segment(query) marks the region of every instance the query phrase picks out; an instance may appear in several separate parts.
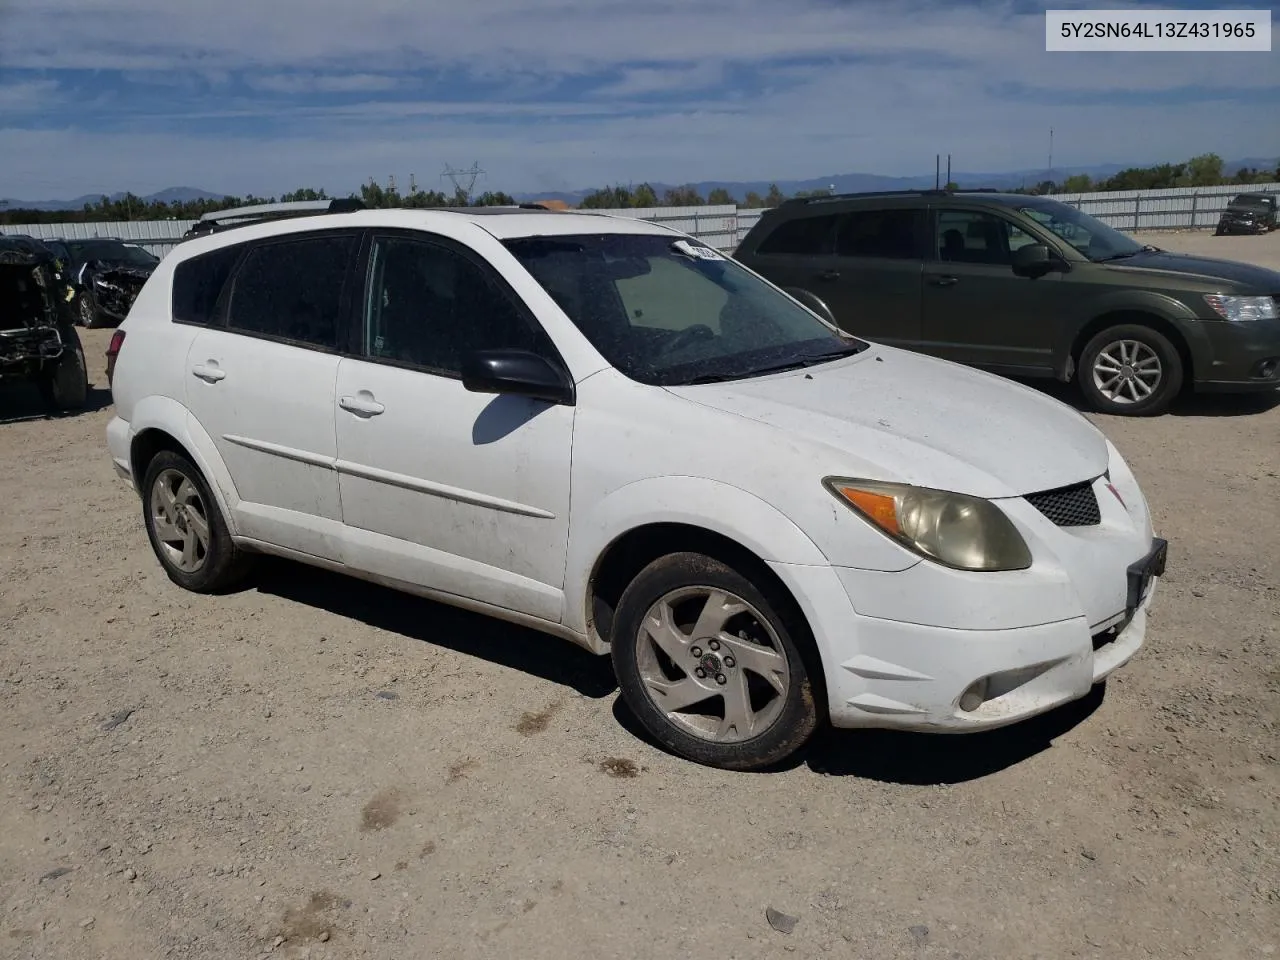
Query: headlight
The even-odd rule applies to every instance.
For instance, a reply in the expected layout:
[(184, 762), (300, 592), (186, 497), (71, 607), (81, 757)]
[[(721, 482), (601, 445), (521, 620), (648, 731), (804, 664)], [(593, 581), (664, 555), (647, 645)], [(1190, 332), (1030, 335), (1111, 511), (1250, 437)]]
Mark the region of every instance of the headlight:
[(823, 483), (836, 497), (884, 533), (912, 551), (950, 567), (971, 571), (1005, 571), (1026, 569), (1031, 566), (1032, 557), (1024, 540), (1008, 517), (990, 501), (961, 494), (899, 484), (855, 479), (827, 478)]
[(1209, 306), (1222, 318), (1229, 321), (1246, 321), (1276, 319), (1278, 315), (1276, 300), (1268, 296), (1230, 296), (1210, 294), (1204, 297)]

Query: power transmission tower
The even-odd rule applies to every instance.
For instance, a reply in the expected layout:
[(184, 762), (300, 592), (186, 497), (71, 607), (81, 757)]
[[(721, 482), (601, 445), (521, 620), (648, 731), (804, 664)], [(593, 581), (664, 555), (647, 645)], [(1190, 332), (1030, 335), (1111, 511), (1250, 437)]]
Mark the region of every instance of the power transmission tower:
[(447, 178), (451, 181), (455, 189), (455, 193), (463, 193), (469, 203), (477, 179), (485, 172), (480, 169), (477, 160), (470, 168), (459, 169), (446, 164), (444, 171), (441, 175), (442, 179)]

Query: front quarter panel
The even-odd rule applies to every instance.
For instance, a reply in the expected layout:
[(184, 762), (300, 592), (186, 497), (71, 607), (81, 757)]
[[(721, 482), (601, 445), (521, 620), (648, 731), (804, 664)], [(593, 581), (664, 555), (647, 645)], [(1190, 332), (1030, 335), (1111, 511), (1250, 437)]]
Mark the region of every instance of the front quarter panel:
[(640, 385), (609, 369), (580, 383), (574, 440), (569, 550), (567, 555), (565, 624), (585, 633), (589, 581), (600, 555), (623, 533), (651, 523), (682, 523), (729, 537), (771, 564), (827, 566), (833, 564), (902, 571), (920, 559), (873, 529), (822, 487), (822, 478), (852, 466), (848, 455), (787, 435), (775, 428), (682, 399), (658, 387)]

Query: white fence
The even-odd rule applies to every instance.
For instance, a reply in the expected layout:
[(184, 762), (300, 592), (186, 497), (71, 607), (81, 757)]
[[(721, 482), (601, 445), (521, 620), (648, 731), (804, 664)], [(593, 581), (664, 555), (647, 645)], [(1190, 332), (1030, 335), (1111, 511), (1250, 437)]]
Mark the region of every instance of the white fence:
[[(1232, 197), (1243, 192), (1280, 192), (1280, 182), (1246, 186), (1235, 185), (1159, 190), (1055, 195), (1054, 199), (1066, 202), (1122, 231), (1146, 230), (1212, 228)], [(693, 235), (722, 250), (732, 251), (762, 215), (759, 209), (741, 209), (729, 204), (692, 207), (638, 208), (588, 211), (598, 213), (657, 221)], [(0, 233), (24, 234), (43, 239), (113, 237), (137, 243), (161, 257), (170, 250), (195, 221), (185, 220), (0, 225)]]
[(1126, 231), (1173, 229), (1201, 229), (1214, 227), (1232, 197), (1245, 192), (1280, 192), (1280, 182), (1244, 186), (1237, 185), (1173, 188), (1164, 190), (1104, 192), (1054, 195), (1054, 199), (1070, 204), (1118, 229)]

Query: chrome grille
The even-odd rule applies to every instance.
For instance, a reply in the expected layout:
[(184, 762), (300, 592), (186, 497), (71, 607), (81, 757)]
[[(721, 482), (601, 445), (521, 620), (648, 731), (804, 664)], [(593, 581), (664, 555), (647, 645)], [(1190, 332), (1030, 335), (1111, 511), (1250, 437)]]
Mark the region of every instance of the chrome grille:
[(1086, 481), (1077, 484), (1027, 495), (1025, 499), (1057, 526), (1091, 526), (1101, 522), (1100, 511), (1092, 481)]

